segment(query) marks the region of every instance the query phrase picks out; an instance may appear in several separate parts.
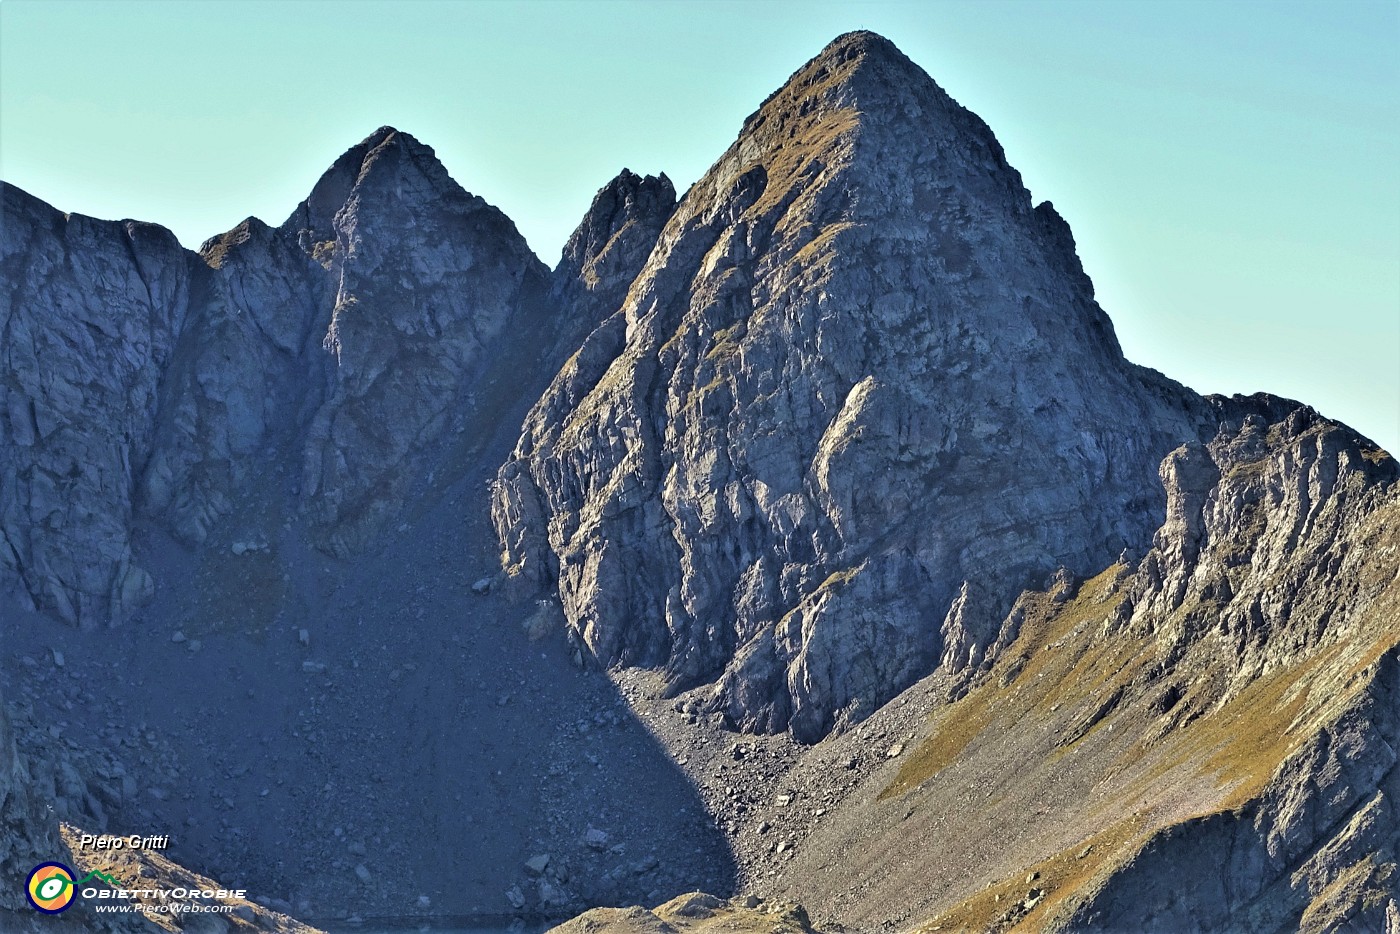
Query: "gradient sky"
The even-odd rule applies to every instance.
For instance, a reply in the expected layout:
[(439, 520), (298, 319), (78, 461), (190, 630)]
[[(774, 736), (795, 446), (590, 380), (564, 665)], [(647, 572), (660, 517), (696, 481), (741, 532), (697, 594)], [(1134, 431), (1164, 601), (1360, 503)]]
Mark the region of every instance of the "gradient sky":
[(191, 248), (250, 214), (280, 224), (338, 154), (382, 124), (393, 124), (434, 147), (454, 179), (504, 210), (551, 266), (596, 190), (624, 166), (645, 174), (666, 171), (682, 191), (731, 143), (745, 116), (830, 39), (853, 28), (882, 32), (993, 128), (1037, 200), (1051, 199), (1073, 228), (1082, 258), (1129, 357), (1206, 392), (1268, 391), (1302, 400), (1400, 452), (1400, 2), (1015, 2), (669, 3), (317, 2), (86, 2), (82, 0), (6, 0), (0, 4), (0, 176), (67, 211), (164, 223)]

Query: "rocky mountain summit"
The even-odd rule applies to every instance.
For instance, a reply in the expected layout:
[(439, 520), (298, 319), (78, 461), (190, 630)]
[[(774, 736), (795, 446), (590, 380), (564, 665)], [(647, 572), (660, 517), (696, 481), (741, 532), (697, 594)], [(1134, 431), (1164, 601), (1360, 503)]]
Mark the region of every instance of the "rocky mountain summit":
[(1147, 547), (1163, 502), (1155, 474), (1161, 457), (1184, 441), (1208, 438), (1228, 412), (1253, 410), (1251, 400), (1207, 399), (1125, 360), (1076, 256), (1068, 228), (1048, 203), (1035, 206), (989, 130), (882, 37), (860, 33), (841, 38), (801, 69), (746, 122), (738, 139), (681, 201), (619, 308), (627, 333), (612, 355), (588, 345), (531, 412), (514, 457), (501, 471), (495, 507), (509, 571), (557, 586), (570, 625), (604, 664), (665, 665), (673, 691), (714, 682), (707, 705), (744, 730), (788, 730), (808, 742), (863, 718), (934, 667), (975, 667), (1018, 591), (1063, 566), (1083, 572)]
[(159, 226), (65, 214), (6, 184), (0, 227), (0, 685), (1, 860), (13, 871), (63, 846), (58, 822), (144, 833), (168, 823), (188, 870), (255, 888), (250, 926), (471, 918), (485, 924), (579, 916), (566, 930), (1375, 930), (1400, 926), (1395, 704), (1400, 685), (1400, 486), (1392, 456), (1302, 404), (1271, 396), (1206, 397), (1125, 359), (1061, 216), (1029, 195), (990, 130), (884, 38), (862, 31), (839, 37), (763, 103), (708, 172), (679, 198), (669, 179), (624, 171), (601, 189), (551, 272), (502, 213), (454, 182), (427, 145), (385, 126), (342, 155), (278, 228), (252, 218), (190, 252)]
[[(477, 413), (481, 355), (510, 328), (537, 329), (544, 317), (547, 274), (506, 216), (452, 182), (428, 146), (385, 126), (341, 157), (279, 229), (252, 218), (191, 254), (161, 227), (65, 215), (6, 185), (1, 253), (6, 291), (1, 327), (6, 378), (0, 385), (0, 405), (8, 415), (0, 429), (0, 564), (30, 603), (87, 626), (119, 622), (151, 598), (152, 576), (132, 559), (131, 536), (138, 517), (156, 521), (191, 546), (203, 542), (245, 496), (260, 497), (268, 510), (305, 512), (315, 544), (333, 555), (359, 551), (401, 505), (409, 488), (438, 466), (429, 451), (462, 432)], [(255, 545), (272, 535), (264, 517), (239, 514), (240, 532)]]

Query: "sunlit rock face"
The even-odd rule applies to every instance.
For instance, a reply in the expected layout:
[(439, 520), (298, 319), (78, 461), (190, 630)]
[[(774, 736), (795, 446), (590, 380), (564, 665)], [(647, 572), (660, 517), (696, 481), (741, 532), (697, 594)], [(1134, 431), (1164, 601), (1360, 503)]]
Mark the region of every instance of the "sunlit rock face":
[(1212, 434), (1226, 407), (1126, 361), (1077, 258), (1068, 228), (1047, 202), (1036, 207), (989, 130), (882, 37), (856, 32), (840, 38), (800, 70), (747, 121), (737, 140), (681, 201), (603, 333), (587, 343), (528, 418), (514, 457), (501, 471), (495, 510), (509, 569), (557, 587), (572, 628), (605, 664), (663, 665), (676, 690), (713, 681), (712, 706), (745, 730), (790, 730), (809, 742), (866, 714), (934, 666), (976, 666), (1015, 593), (1063, 566), (1086, 571), (1148, 546), (1163, 504), (1157, 463), (1178, 444)]

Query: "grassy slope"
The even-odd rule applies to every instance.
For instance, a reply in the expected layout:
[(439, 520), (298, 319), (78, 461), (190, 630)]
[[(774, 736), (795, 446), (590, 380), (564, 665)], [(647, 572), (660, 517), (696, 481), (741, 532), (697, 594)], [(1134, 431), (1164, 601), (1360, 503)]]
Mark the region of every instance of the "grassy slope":
[[(1021, 635), (981, 682), (959, 701), (936, 712), (932, 732), (906, 760), (881, 797), (897, 798), (927, 785), (957, 759), (988, 772), (1005, 762), (996, 752), (997, 741), (1018, 736), (1028, 753), (1022, 771), (1050, 773), (1079, 747), (1100, 761), (1103, 795), (1067, 808), (1083, 835), (1060, 850), (1026, 860), (1021, 868), (947, 907), (918, 927), (918, 931), (1043, 931), (1124, 864), (1153, 836), (1185, 821), (1227, 811), (1240, 812), (1258, 798), (1286, 758), (1347, 708), (1368, 687), (1380, 656), (1400, 642), (1400, 581), (1392, 581), (1343, 638), (1324, 639), (1239, 689), (1230, 690), (1230, 656), (1223, 646), (1194, 645), (1190, 664), (1164, 664), (1152, 633), (1106, 633), (1105, 621), (1121, 596), (1124, 569), (1114, 566), (1083, 585), (1075, 598), (1057, 607), (1047, 594), (1029, 595)], [(1390, 548), (1384, 514), (1373, 517), (1364, 540), (1376, 549)], [(1131, 742), (1094, 742), (1105, 731), (1135, 737)], [(1390, 508), (1390, 528), (1400, 524)]]

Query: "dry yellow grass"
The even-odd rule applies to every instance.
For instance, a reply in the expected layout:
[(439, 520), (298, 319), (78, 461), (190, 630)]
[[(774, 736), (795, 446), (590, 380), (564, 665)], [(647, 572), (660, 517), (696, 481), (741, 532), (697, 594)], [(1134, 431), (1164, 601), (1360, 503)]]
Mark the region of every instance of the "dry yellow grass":
[[(1139, 849), (1149, 836), (1137, 820), (1128, 818), (1033, 865), (1012, 877), (996, 883), (917, 927), (916, 934), (936, 932), (985, 932), (993, 930), (1036, 932), (1061, 904), (1092, 881), (1113, 870)], [(1045, 893), (1024, 916), (1014, 919), (1009, 916), (1026, 898), (1033, 887)]]
[[(1206, 641), (1196, 644), (1190, 682), (1174, 678), (1172, 665), (1163, 666), (1152, 633), (1121, 632), (1106, 637), (1103, 624), (1120, 598), (1121, 568), (1113, 567), (1083, 585), (1075, 599), (1056, 606), (1048, 594), (1027, 594), (1021, 600), (1025, 615), (1019, 639), (962, 699), (937, 711), (930, 735), (909, 756), (881, 798), (907, 794), (962, 758), (971, 761), (1010, 730), (1035, 736), (1040, 722), (1059, 730), (1059, 747), (1047, 750), (1043, 741), (1024, 767), (1031, 772), (1055, 768), (1064, 755), (1102, 729), (1119, 729), (1089, 747), (1089, 755), (1103, 756), (1103, 774), (1110, 791), (1075, 817), (1087, 828), (1104, 828), (951, 907), (919, 927), (917, 931), (1040, 931), (1135, 855), (1154, 835), (1186, 819), (1238, 810), (1259, 795), (1289, 756), (1357, 699), (1378, 659), (1400, 641), (1382, 599), (1346, 638), (1326, 642), (1232, 691), (1230, 684), (1237, 675), (1226, 654), (1215, 655)], [(1030, 910), (1019, 909), (1032, 886), (1044, 892)], [(1176, 693), (1175, 703), (1156, 704), (1168, 690)], [(1181, 610), (1209, 614), (1209, 606)], [(1142, 737), (1125, 748), (1125, 736)]]
[(903, 763), (894, 781), (880, 793), (881, 799), (899, 795), (927, 781), (962, 755), (979, 734), (994, 722), (1010, 730), (1037, 710), (1045, 709), (1067, 696), (1089, 696), (1111, 678), (1130, 677), (1127, 661), (1141, 648), (1085, 639), (1071, 642), (1070, 634), (1101, 621), (1112, 608), (1122, 567), (1116, 564), (1084, 584), (1075, 599), (1056, 606), (1046, 594), (1028, 596), (1021, 633), (1012, 650), (996, 663), (989, 677), (954, 704), (935, 712), (939, 725)]

